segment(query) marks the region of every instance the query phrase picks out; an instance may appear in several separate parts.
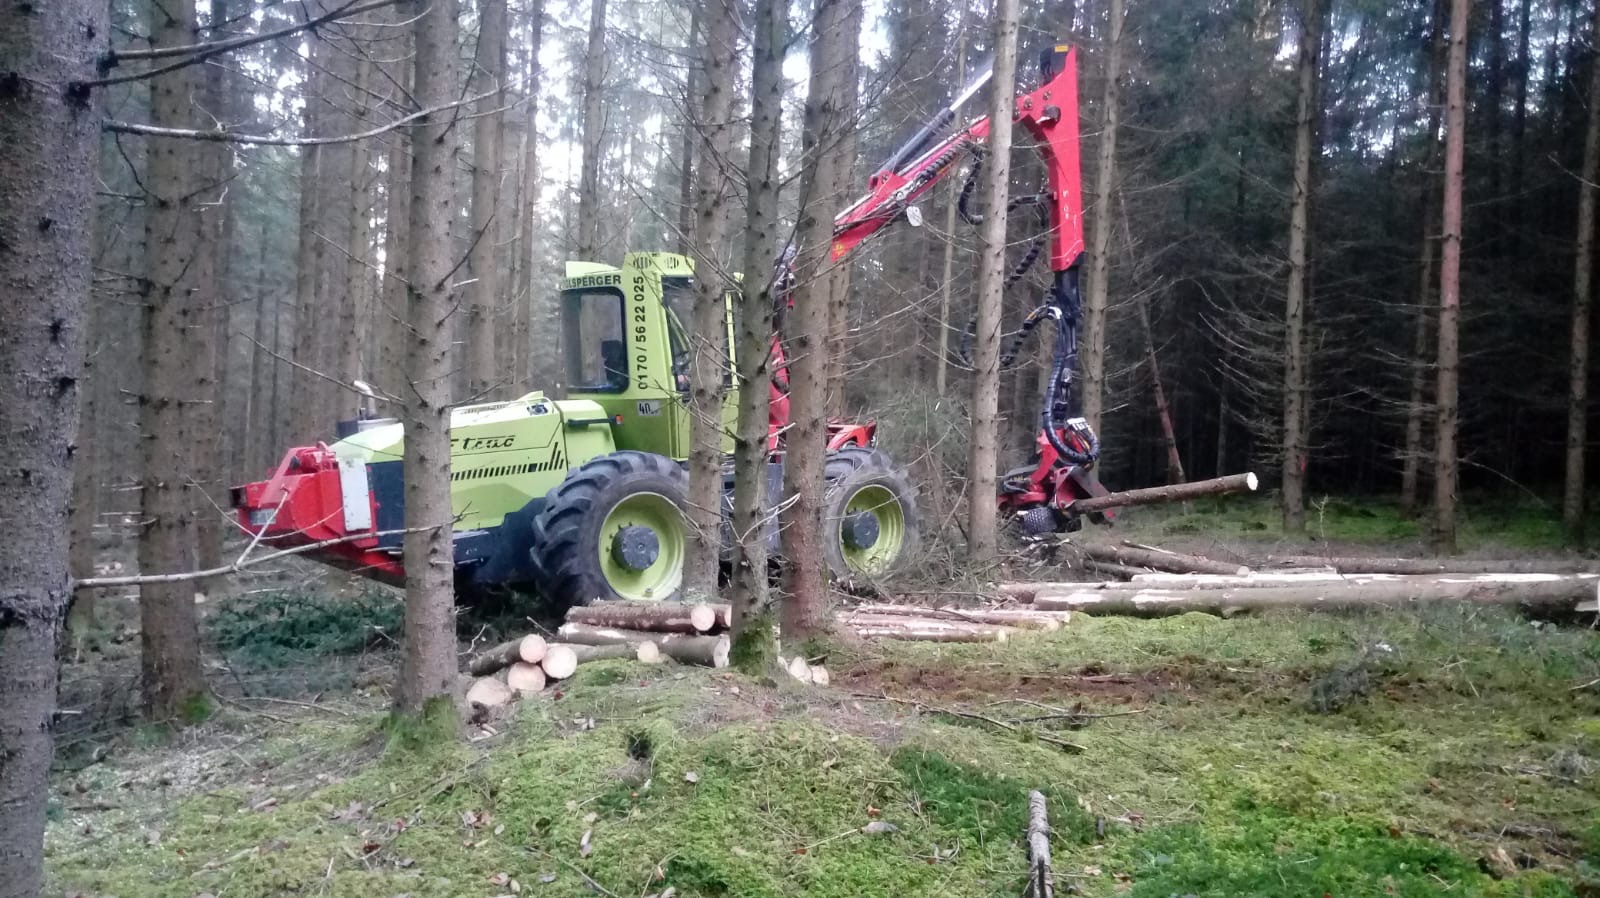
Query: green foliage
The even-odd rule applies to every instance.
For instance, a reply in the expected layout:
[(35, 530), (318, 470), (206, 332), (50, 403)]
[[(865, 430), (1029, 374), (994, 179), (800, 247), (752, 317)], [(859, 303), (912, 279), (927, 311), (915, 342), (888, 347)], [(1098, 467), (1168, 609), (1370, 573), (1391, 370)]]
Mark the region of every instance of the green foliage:
[[(937, 752), (907, 746), (893, 753), (891, 763), (924, 812), (946, 829), (959, 834), (966, 840), (980, 844), (996, 839), (1010, 839), (1025, 831), (1027, 820), (1027, 797), (1033, 787), (1020, 781), (952, 761)], [(1047, 795), (1050, 800), (1051, 825), (1058, 838), (1082, 836), (1093, 832), (1093, 822), (1075, 803), (1060, 801), (1058, 796)]]
[(766, 672), (775, 661), (778, 653), (773, 613), (769, 610), (744, 620), (742, 628), (733, 639), (730, 649), (729, 661), (732, 667), (747, 675), (758, 676)]
[(416, 712), (392, 711), (382, 724), (382, 732), (385, 738), (386, 753), (391, 755), (426, 754), (453, 749), (460, 737), (460, 724), (453, 698), (449, 696), (437, 696), (425, 702), (423, 708)]
[(316, 593), (274, 592), (251, 598), (238, 599), (222, 604), (208, 620), (208, 634), (231, 665), (248, 669), (274, 669), (302, 663), (314, 658), (361, 651), (379, 641), (379, 632), (399, 633), (403, 624), (403, 604), (380, 590), (373, 589), (353, 597), (339, 597)]

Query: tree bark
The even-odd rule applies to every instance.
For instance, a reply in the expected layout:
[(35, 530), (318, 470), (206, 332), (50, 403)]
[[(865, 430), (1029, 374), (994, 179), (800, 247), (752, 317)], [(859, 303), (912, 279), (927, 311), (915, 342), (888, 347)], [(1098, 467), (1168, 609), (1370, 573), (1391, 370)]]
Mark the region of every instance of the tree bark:
[(528, 14), (530, 31), (528, 81), (521, 167), (520, 209), (519, 282), (516, 289), (517, 303), (513, 313), (512, 340), (515, 348), (513, 369), (518, 382), (525, 386), (538, 383), (532, 354), (533, 323), (536, 298), (541, 294), (540, 273), (540, 225), (542, 218), (539, 209), (541, 178), (538, 149), (538, 114), (542, 75), (539, 56), (542, 45), (545, 0), (531, 0)]
[[(942, 275), (939, 285), (939, 308), (937, 324), (938, 332), (935, 384), (935, 395), (942, 401), (948, 394), (950, 310), (954, 280), (955, 235), (960, 187), (952, 177), (947, 190), (942, 257)], [(967, 40), (966, 36), (968, 8), (964, 2), (960, 6), (960, 21), (957, 27), (957, 60), (958, 84), (965, 86), (967, 79)]]
[[(195, 503), (189, 462), (194, 439), (195, 404), (212, 400), (193, 376), (193, 360), (200, 352), (195, 340), (206, 327), (198, 293), (196, 258), (201, 233), (196, 145), (182, 140), (160, 139), (150, 141), (147, 170), (145, 336), (144, 395), (141, 402), (140, 426), (144, 471), (140, 492), (144, 525), (139, 547), (140, 571), (154, 574), (184, 571), (193, 563)], [(161, 722), (192, 716), (205, 688), (200, 666), (193, 583), (156, 583), (140, 587), (141, 646), (143, 702), (147, 714)], [(198, 88), (193, 70), (180, 70), (152, 79), (152, 123), (162, 127), (191, 127), (191, 101)], [(183, 45), (193, 41), (195, 21), (194, 0), (173, 0), (152, 9), (150, 24), (154, 47)]]
[(789, 0), (756, 0), (751, 20), (753, 65), (750, 98), (750, 149), (746, 173), (746, 226), (742, 253), (744, 277), (737, 312), (738, 417), (734, 454), (734, 491), (730, 522), (734, 545), (730, 601), (733, 662), (747, 673), (756, 673), (770, 662), (775, 645), (770, 604), (767, 536), (769, 435), (774, 329), (774, 264), (777, 254), (780, 187), (777, 164), (781, 149), (783, 76), (782, 66), (789, 12)]
[(1304, 0), (1301, 6), (1296, 132), (1289, 240), (1289, 277), (1286, 294), (1282, 469), (1281, 489), (1283, 530), (1290, 535), (1305, 532), (1305, 481), (1308, 461), (1310, 382), (1310, 363), (1306, 327), (1308, 299), (1308, 239), (1312, 168), (1319, 111), (1317, 102), (1320, 52), (1322, 37), (1322, 7), (1325, 0)]
[(566, 614), (567, 621), (596, 627), (630, 629), (667, 633), (704, 633), (726, 624), (729, 619), (729, 605), (667, 603), (657, 604), (621, 601), (612, 601), (572, 607)]
[(496, 350), (495, 310), (500, 298), (497, 251), (501, 229), (497, 210), (500, 185), (501, 107), (505, 105), (506, 59), (506, 0), (479, 0), (479, 34), (475, 53), (477, 93), (484, 98), (478, 101), (474, 128), (472, 183), (472, 247), (469, 264), (472, 276), (467, 314), (468, 326), (467, 357), (469, 401), (483, 401), (504, 376)]
[[(322, 312), (318, 307), (319, 241), (317, 229), (324, 199), (319, 196), (324, 147), (313, 145), (300, 148), (298, 221), (295, 276), (295, 310), (287, 338), (292, 341), (292, 365), (287, 372), (291, 400), (280, 403), (280, 431), (293, 445), (302, 445), (327, 423), (317, 419), (318, 397), (322, 396), (322, 383), (309, 371), (323, 371), (319, 322)], [(303, 114), (303, 137), (320, 137), (325, 123), (318, 94), (323, 77), (318, 73), (316, 49), (326, 42), (311, 41), (312, 49), (304, 67)]]
[(1098, 141), (1095, 183), (1095, 213), (1092, 227), (1088, 277), (1084, 296), (1081, 370), (1083, 375), (1081, 391), (1083, 416), (1096, 432), (1100, 433), (1105, 385), (1106, 321), (1109, 309), (1109, 272), (1113, 229), (1112, 198), (1116, 183), (1116, 150), (1120, 111), (1120, 84), (1123, 28), (1125, 17), (1123, 0), (1108, 0), (1102, 102), (1103, 123)]
[(580, 143), (582, 148), (579, 191), (577, 258), (586, 261), (598, 261), (600, 249), (599, 194), (599, 168), (604, 139), (603, 96), (606, 56), (605, 37), (607, 0), (591, 0), (590, 21), (584, 70), (583, 111)]
[[(404, 497), (405, 637), (395, 705), (400, 712), (419, 713), (432, 702), (449, 695), (456, 671), (455, 653), (449, 420), (450, 378), (454, 363), (449, 325), (458, 298), (450, 277), (454, 266), (449, 226), (454, 216), (454, 178), (459, 146), (454, 112), (440, 112), (423, 117), (413, 131), (409, 221), (408, 344), (404, 412)], [(457, 0), (410, 0), (414, 20), (414, 101), (418, 110), (446, 105), (457, 95)]]
[(805, 640), (826, 629), (827, 573), (822, 547), (822, 515), (829, 348), (826, 344), (830, 319), (828, 274), (833, 220), (840, 198), (830, 192), (851, 162), (840, 154), (840, 140), (853, 125), (854, 112), (846, 82), (855, 77), (857, 34), (850, 29), (860, 10), (860, 0), (818, 0), (813, 11), (810, 50), (810, 82), (804, 111), (801, 204), (797, 233), (799, 247), (793, 312), (787, 316), (787, 356), (791, 387), (791, 429), (785, 438), (785, 503), (781, 517), (786, 596), (782, 608), (782, 626), (786, 639)]
[[(682, 118), (682, 130), (680, 135), (678, 181), (677, 240), (678, 253), (689, 256), (694, 246), (695, 179), (694, 175), (697, 138), (691, 115), (685, 114)], [(701, 98), (702, 66), (697, 63), (702, 54), (700, 39), (702, 24), (703, 3), (693, 3), (684, 55), (688, 68), (684, 92), (685, 112)]]
[[(408, 253), (410, 245), (410, 191), (413, 149), (410, 129), (398, 129), (387, 134), (387, 162), (384, 275), (378, 331), (384, 336), (380, 356), (380, 386), (395, 395), (401, 395), (401, 386), (397, 381), (406, 369), (407, 351), (411, 338), (408, 315)], [(396, 39), (398, 58), (389, 63), (390, 107), (406, 110), (412, 77), (411, 42), (406, 35)], [(396, 7), (391, 25), (399, 25), (405, 20), (406, 10)]]
[(1018, 32), (1018, 0), (996, 0), (993, 39), (995, 50), (988, 114), (991, 124), (987, 159), (979, 192), (984, 217), (979, 229), (979, 263), (977, 277), (977, 307), (973, 353), (973, 382), (968, 473), (967, 533), (970, 562), (982, 566), (993, 562), (997, 550), (996, 509), (993, 497), (996, 492), (1000, 321), (1004, 303), (1005, 253), (1010, 177), (1010, 156)]
[(1456, 513), (1459, 464), (1457, 456), (1460, 288), (1465, 122), (1466, 39), (1469, 7), (1467, 0), (1451, 0), (1450, 44), (1447, 79), (1446, 148), (1439, 317), (1436, 446), (1434, 470), (1434, 517), (1430, 543), (1436, 555), (1456, 553)]
[(0, 322), (0, 397), (11, 423), (0, 431), (0, 524), (9, 535), (0, 554), (0, 765), (0, 898), (35, 898), (43, 888), (42, 862), (58, 684), (58, 649), (69, 600), (68, 526), (83, 358), (84, 313), (92, 282), (94, 194), (100, 118), (97, 98), (85, 91), (41, 88), (94, 79), (106, 49), (108, 4), (94, 0), (61, 0), (47, 4), (0, 3), (0, 82), (24, 87), (9, 91), (0, 120), (0, 252)]
[(516, 663), (535, 664), (543, 660), (548, 645), (542, 637), (531, 634), (496, 646), (475, 657), (468, 665), (469, 672), (475, 676), (485, 676)]
[[(1590, 318), (1596, 214), (1596, 182), (1600, 180), (1600, 63), (1591, 66), (1588, 116), (1582, 174), (1578, 185), (1579, 197), (1573, 294), (1570, 325), (1569, 383), (1563, 513), (1563, 522), (1570, 542), (1580, 542), (1584, 536)], [(1591, 40), (1600, 40), (1600, 5), (1596, 7)]]
[(1479, 580), (1466, 578), (1425, 583), (1413, 581), (1217, 589), (1094, 590), (1039, 594), (1033, 603), (1041, 608), (1148, 617), (1155, 617), (1196, 611), (1217, 614), (1233, 611), (1290, 608), (1344, 609), (1378, 606), (1399, 606), (1436, 602), (1452, 602), (1550, 607), (1596, 599), (1595, 579), (1557, 578), (1536, 581), (1514, 580)]
[(723, 523), (723, 410), (729, 354), (725, 296), (734, 284), (728, 236), (732, 190), (728, 181), (733, 134), (732, 112), (739, 65), (740, 6), (731, 0), (701, 0), (705, 32), (700, 95), (694, 99), (698, 154), (703, 163), (696, 168), (694, 253), (695, 293), (691, 348), (689, 489), (686, 518), (691, 538), (683, 592), (690, 600), (713, 601), (717, 598)]
[(1442, 226), (1442, 200), (1437, 191), (1438, 181), (1433, 174), (1439, 159), (1439, 130), (1444, 102), (1444, 69), (1447, 44), (1444, 17), (1447, 0), (1435, 0), (1429, 58), (1428, 87), (1427, 149), (1423, 161), (1424, 185), (1421, 196), (1425, 207), (1420, 257), (1417, 305), (1413, 318), (1413, 340), (1400, 499), (1402, 512), (1407, 517), (1415, 516), (1418, 506), (1422, 470), (1426, 450), (1427, 388), (1431, 366), (1428, 361), (1436, 282), (1434, 267), (1436, 237)]
[(1050, 850), (1050, 840), (1051, 830), (1048, 822), (1046, 797), (1040, 792), (1032, 791), (1028, 797), (1029, 815), (1027, 837), (1030, 867), (1030, 890), (1026, 898), (1053, 898), (1054, 882)]

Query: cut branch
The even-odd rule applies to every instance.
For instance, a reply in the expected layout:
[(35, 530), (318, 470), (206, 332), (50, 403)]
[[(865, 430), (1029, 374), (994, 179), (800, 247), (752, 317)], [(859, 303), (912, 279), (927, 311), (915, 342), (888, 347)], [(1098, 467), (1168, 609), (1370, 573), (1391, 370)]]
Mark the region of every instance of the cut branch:
[(1053, 877), (1049, 842), (1050, 830), (1047, 813), (1047, 800), (1040, 791), (1032, 791), (1029, 795), (1029, 821), (1027, 833), (1030, 867), (1030, 885), (1028, 898), (1053, 898)]

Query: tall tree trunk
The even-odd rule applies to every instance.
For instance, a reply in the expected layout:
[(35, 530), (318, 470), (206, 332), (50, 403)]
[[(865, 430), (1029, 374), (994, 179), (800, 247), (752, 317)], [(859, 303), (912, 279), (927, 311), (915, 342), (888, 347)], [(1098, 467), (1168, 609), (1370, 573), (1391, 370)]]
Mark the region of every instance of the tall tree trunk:
[(1138, 304), (1138, 312), (1144, 335), (1147, 362), (1152, 380), (1152, 391), (1167, 457), (1167, 480), (1169, 484), (1179, 484), (1187, 482), (1174, 429), (1171, 412), (1168, 404), (1157, 357), (1147, 301), (1141, 300)]
[[(8, 535), (0, 553), (0, 742), (0, 898), (35, 898), (43, 889), (43, 852), (58, 684), (57, 652), (69, 601), (68, 524), (82, 367), (84, 308), (92, 284), (92, 222), (99, 130), (98, 103), (88, 91), (25, 88), (8, 92), (0, 122), (0, 266), (0, 344), (0, 399), (11, 423), (0, 431), (0, 525)], [(94, 0), (59, 0), (46, 4), (0, 3), (0, 80), (13, 85), (66, 85), (95, 78), (106, 49), (108, 4)]]
[(696, 168), (694, 252), (695, 296), (692, 340), (688, 517), (692, 544), (684, 581), (687, 597), (713, 602), (717, 595), (721, 543), (723, 490), (722, 469), (724, 378), (729, 363), (724, 294), (733, 286), (733, 261), (728, 251), (731, 190), (728, 177), (733, 132), (732, 113), (739, 58), (740, 8), (734, 0), (702, 0), (703, 17), (707, 24), (702, 60), (704, 71), (701, 95), (695, 99), (694, 125), (699, 137), (699, 156), (705, 163)]
[(770, 664), (774, 633), (768, 593), (767, 498), (768, 440), (772, 371), (771, 349), (774, 329), (773, 263), (777, 253), (779, 184), (777, 163), (781, 150), (783, 80), (782, 67), (788, 20), (788, 0), (756, 0), (751, 20), (752, 54), (750, 149), (746, 172), (747, 216), (742, 256), (744, 277), (738, 313), (738, 363), (739, 407), (734, 459), (735, 484), (731, 519), (735, 548), (731, 587), (732, 662), (750, 674)]
[(1434, 521), (1431, 541), (1435, 554), (1453, 554), (1456, 550), (1456, 513), (1459, 464), (1457, 454), (1461, 238), (1462, 234), (1465, 125), (1466, 34), (1468, 23), (1468, 0), (1452, 0), (1447, 84), (1446, 145), (1439, 319)]
[[(694, 245), (695, 192), (694, 165), (697, 136), (692, 123), (693, 115), (685, 114), (682, 118), (682, 131), (680, 135), (678, 185), (677, 242), (679, 254), (689, 255)], [(687, 43), (683, 53), (688, 69), (685, 84), (685, 99), (686, 113), (699, 99), (703, 91), (700, 81), (703, 76), (702, 67), (698, 62), (701, 52), (699, 43), (702, 25), (702, 4), (695, 3), (692, 10)]]
[[(1520, 0), (1518, 17), (1517, 76), (1512, 138), (1513, 142), (1512, 184), (1511, 193), (1513, 200), (1513, 220), (1519, 225), (1526, 220), (1523, 192), (1525, 182), (1526, 148), (1525, 144), (1531, 64), (1530, 47), (1532, 0)], [(1512, 228), (1516, 235), (1512, 246), (1517, 249), (1524, 245), (1521, 236), (1521, 226)]]
[(591, 0), (591, 11), (584, 76), (583, 112), (581, 132), (582, 153), (579, 190), (577, 258), (586, 261), (598, 261), (600, 249), (599, 194), (599, 169), (604, 137), (603, 96), (606, 56), (605, 36), (607, 0)]
[(1430, 378), (1429, 349), (1437, 283), (1435, 276), (1435, 242), (1442, 225), (1442, 199), (1437, 188), (1440, 182), (1434, 175), (1440, 156), (1439, 131), (1444, 101), (1444, 72), (1447, 49), (1445, 16), (1447, 12), (1447, 0), (1435, 0), (1429, 58), (1428, 89), (1427, 148), (1423, 160), (1424, 185), (1421, 194), (1425, 207), (1420, 259), (1417, 303), (1413, 318), (1413, 345), (1401, 487), (1401, 512), (1408, 517), (1415, 515), (1419, 504), (1421, 475), (1426, 451), (1427, 389)]
[(1303, 533), (1305, 526), (1305, 503), (1304, 494), (1309, 442), (1310, 362), (1306, 336), (1309, 209), (1312, 189), (1312, 164), (1319, 111), (1317, 99), (1324, 0), (1305, 0), (1302, 6), (1299, 46), (1297, 115), (1289, 246), (1289, 278), (1286, 292), (1283, 421), (1282, 516), (1284, 533)]
[[(282, 416), (281, 431), (297, 446), (312, 437), (323, 423), (315, 416), (322, 385), (310, 371), (322, 370), (318, 299), (319, 249), (322, 242), (317, 232), (323, 198), (319, 197), (324, 147), (313, 145), (300, 148), (298, 222), (295, 279), (295, 311), (288, 338), (294, 342), (288, 383), (292, 386), (280, 407)], [(303, 94), (303, 135), (309, 137), (320, 137), (324, 122), (318, 92), (322, 79), (317, 72), (315, 48), (323, 44), (315, 40), (305, 65), (305, 90)]]
[[(142, 512), (144, 527), (139, 546), (139, 569), (148, 575), (188, 570), (194, 551), (194, 494), (189, 463), (195, 433), (194, 404), (211, 401), (206, 377), (194, 378), (194, 360), (200, 352), (196, 339), (207, 327), (198, 290), (196, 260), (202, 225), (197, 178), (204, 176), (196, 158), (197, 143), (159, 138), (148, 143), (146, 242), (144, 395), (140, 402), (140, 436), (143, 449)], [(151, 718), (168, 721), (195, 714), (205, 687), (201, 671), (194, 603), (194, 583), (147, 583), (140, 590), (143, 704)], [(193, 128), (191, 104), (198, 87), (193, 67), (160, 76), (151, 80), (151, 122), (158, 127)], [(195, 0), (169, 0), (152, 6), (150, 24), (154, 47), (183, 45), (194, 41)]]
[(1083, 416), (1097, 433), (1101, 429), (1105, 379), (1106, 343), (1106, 321), (1109, 308), (1109, 270), (1113, 229), (1112, 198), (1116, 183), (1116, 146), (1119, 122), (1120, 86), (1124, 0), (1109, 0), (1102, 106), (1103, 123), (1098, 141), (1097, 166), (1095, 182), (1096, 213), (1093, 219), (1087, 288), (1084, 295), (1081, 369), (1082, 373), (1081, 391)]
[(782, 515), (783, 553), (786, 560), (782, 627), (786, 639), (803, 640), (827, 629), (827, 571), (822, 548), (822, 505), (825, 488), (824, 476), (826, 397), (829, 350), (826, 339), (831, 318), (829, 272), (834, 219), (840, 198), (831, 191), (851, 164), (841, 151), (842, 138), (855, 125), (849, 82), (854, 79), (858, 34), (850, 29), (861, 13), (861, 0), (817, 0), (813, 13), (810, 49), (810, 82), (804, 111), (801, 204), (797, 233), (800, 250), (793, 312), (787, 316), (787, 355), (791, 386), (791, 429), (785, 437), (785, 501)]
[(476, 56), (477, 93), (485, 96), (478, 104), (474, 132), (472, 182), (472, 247), (470, 264), (473, 281), (470, 291), (467, 346), (468, 394), (471, 401), (484, 401), (490, 391), (504, 376), (496, 350), (495, 312), (499, 297), (497, 249), (500, 229), (497, 211), (500, 180), (501, 115), (497, 110), (504, 105), (506, 73), (506, 0), (479, 0), (480, 20)]
[(1487, 40), (1488, 44), (1487, 79), (1484, 109), (1488, 119), (1485, 124), (1486, 136), (1486, 150), (1485, 157), (1489, 178), (1489, 195), (1495, 201), (1501, 201), (1502, 145), (1505, 59), (1504, 30), (1504, 0), (1488, 0), (1489, 18)]
[[(957, 220), (959, 185), (951, 178), (946, 201), (946, 213), (943, 236), (942, 275), (939, 287), (940, 302), (937, 325), (938, 331), (935, 388), (937, 396), (942, 400), (948, 392), (950, 312), (953, 282), (953, 271), (956, 243), (954, 236)], [(957, 28), (957, 63), (958, 83), (964, 87), (967, 80), (967, 39), (968, 9), (963, 1), (960, 5), (960, 19)]]
[(977, 309), (973, 350), (973, 386), (968, 473), (968, 538), (970, 559), (979, 566), (992, 562), (997, 552), (996, 494), (1000, 321), (1004, 298), (1005, 256), (1015, 73), (1019, 25), (1017, 0), (996, 0), (993, 38), (994, 60), (988, 112), (991, 123), (987, 161), (980, 187), (980, 201), (984, 216), (979, 230), (979, 263), (977, 279)]
[[(1579, 200), (1570, 331), (1569, 385), (1563, 520), (1569, 539), (1580, 542), (1584, 534), (1590, 318), (1596, 214), (1596, 183), (1600, 178), (1600, 60), (1591, 65), (1588, 118)], [(1596, 6), (1591, 40), (1600, 41), (1600, 5)]]
[(538, 148), (538, 119), (541, 72), (538, 58), (542, 43), (545, 0), (532, 0), (528, 11), (529, 45), (526, 109), (522, 149), (519, 218), (520, 243), (517, 247), (519, 280), (514, 293), (517, 298), (511, 329), (514, 348), (512, 369), (521, 389), (531, 385), (546, 387), (535, 375), (531, 343), (535, 305), (542, 294), (539, 259), (541, 245), (539, 227), (542, 217), (539, 213), (540, 175)]
[[(455, 266), (451, 236), (459, 139), (454, 115), (447, 111), (424, 116), (413, 130), (407, 293), (410, 336), (407, 356), (404, 413), (404, 493), (405, 639), (395, 705), (400, 712), (417, 713), (450, 695), (457, 668), (455, 654), (449, 422), (450, 380), (453, 367), (451, 312), (458, 300), (450, 275)], [(443, 107), (457, 95), (457, 0), (410, 0), (414, 24), (414, 101), (418, 109)]]
[[(348, 196), (347, 211), (346, 250), (340, 262), (341, 286), (341, 338), (335, 341), (333, 374), (346, 386), (365, 375), (362, 356), (367, 344), (363, 333), (376, 301), (369, 298), (372, 266), (371, 232), (372, 198), (371, 141), (360, 140), (342, 147), (350, 177), (345, 189)], [(370, 128), (368, 112), (371, 108), (372, 60), (363, 56), (356, 61), (355, 100), (350, 127), (352, 133)], [(359, 397), (349, 390), (337, 389), (332, 394), (337, 421), (356, 417)], [(360, 40), (371, 35), (370, 26), (355, 23), (353, 39)]]
[[(255, 299), (246, 415), (249, 425), (242, 444), (247, 477), (260, 475), (272, 462), (271, 454), (281, 448), (276, 444), (272, 433), (270, 396), (274, 379), (272, 372), (277, 364), (267, 350), (277, 351), (269, 329), (268, 304), (267, 265), (269, 226), (264, 218), (258, 239), (255, 272)], [(276, 307), (273, 303), (273, 323), (277, 319)]]
[[(408, 314), (408, 290), (412, 159), (412, 137), (410, 129), (398, 129), (385, 135), (387, 142), (384, 274), (377, 330), (382, 334), (378, 386), (395, 396), (404, 396), (402, 380), (406, 367), (411, 335)], [(389, 108), (397, 113), (410, 111), (408, 103), (413, 68), (409, 40), (402, 36), (396, 40), (397, 50), (393, 61), (387, 63), (391, 88)], [(405, 11), (398, 7), (392, 11), (391, 27), (401, 25), (407, 18)]]

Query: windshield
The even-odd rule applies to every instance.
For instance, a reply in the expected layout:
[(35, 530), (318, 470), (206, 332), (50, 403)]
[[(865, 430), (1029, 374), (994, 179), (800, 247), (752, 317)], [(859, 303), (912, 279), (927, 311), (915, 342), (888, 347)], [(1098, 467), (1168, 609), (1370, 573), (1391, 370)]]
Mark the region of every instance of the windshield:
[(615, 289), (566, 290), (562, 294), (563, 339), (570, 389), (579, 392), (622, 392), (628, 388), (627, 357), (624, 336), (623, 293)]

